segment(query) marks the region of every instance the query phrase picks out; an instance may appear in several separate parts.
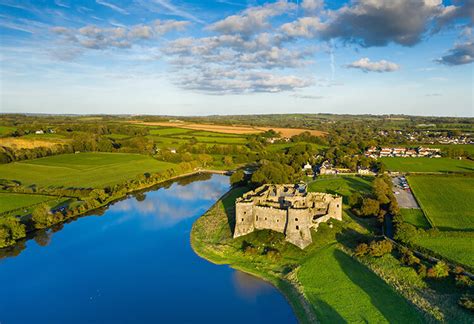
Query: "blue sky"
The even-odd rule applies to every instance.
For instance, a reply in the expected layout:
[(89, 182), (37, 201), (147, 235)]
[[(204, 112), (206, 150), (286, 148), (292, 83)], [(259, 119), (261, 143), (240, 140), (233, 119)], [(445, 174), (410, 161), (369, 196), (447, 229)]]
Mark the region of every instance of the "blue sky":
[(61, 0), (0, 0), (0, 112), (160, 114), (181, 115), (276, 113), (302, 113), (399, 114), (462, 116), (474, 116), (473, 75), (474, 47), (472, 29), (474, 14), (474, 0), (354, 0), (246, 1), (234, 0), (196, 1), (154, 0), (95, 0), (83, 1)]

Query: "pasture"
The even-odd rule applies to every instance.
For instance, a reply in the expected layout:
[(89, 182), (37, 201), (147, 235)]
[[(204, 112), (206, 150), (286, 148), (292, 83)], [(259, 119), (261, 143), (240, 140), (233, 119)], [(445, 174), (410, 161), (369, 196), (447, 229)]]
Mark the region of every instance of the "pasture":
[(149, 133), (152, 135), (168, 136), (172, 135), (188, 133), (191, 131), (188, 129), (172, 127), (169, 127), (171, 128), (154, 128), (149, 130)]
[(10, 147), (20, 149), (24, 148), (25, 149), (31, 149), (39, 147), (51, 147), (57, 144), (64, 143), (64, 140), (56, 139), (47, 139), (25, 138), (21, 137), (17, 138), (11, 137), (0, 138), (0, 146)]
[(354, 192), (367, 193), (371, 193), (371, 183), (374, 177), (346, 176), (328, 176), (324, 177), (319, 177), (308, 185), (308, 191), (313, 192), (324, 192), (332, 194), (337, 194), (343, 196), (344, 203), (347, 203), (347, 198)]
[(413, 192), (424, 213), (436, 227), (442, 230), (474, 230), (474, 177), (464, 176), (415, 175), (407, 177)]
[(445, 158), (414, 158), (392, 157), (385, 157), (380, 159), (389, 171), (404, 172), (429, 172), (433, 173), (444, 172), (474, 172), (474, 161), (466, 160), (465, 159), (461, 160)]
[(431, 227), (428, 221), (424, 215), (422, 210), (420, 209), (413, 209), (401, 208), (400, 210), (400, 214), (404, 222), (420, 228), (427, 229)]
[(50, 196), (36, 195), (32, 195), (16, 193), (5, 193), (1, 192), (0, 195), (0, 213), (1, 213), (20, 208), (24, 208), (33, 205), (48, 201), (55, 198)]
[(430, 250), (448, 259), (470, 267), (474, 270), (474, 243), (473, 245), (474, 237), (472, 232), (467, 233), (453, 232), (443, 232), (438, 234), (434, 234), (427, 236), (422, 236), (414, 238), (414, 243), (417, 245)]
[(0, 126), (0, 136), (8, 135), (16, 130), (16, 128), (14, 127), (4, 126)]
[(176, 164), (158, 161), (148, 156), (136, 154), (110, 153), (82, 153), (78, 154), (67, 154), (37, 159), (28, 161), (18, 162), (0, 165), (0, 179), (17, 180), (26, 185), (31, 185), (35, 184), (39, 186), (94, 188), (100, 188), (122, 182), (143, 174), (147, 172), (153, 173), (173, 168)]
[(421, 319), (414, 307), (410, 306), (406, 300), (397, 293), (381, 279), (363, 265), (332, 245), (320, 249), (301, 265), (297, 272), (298, 280), (302, 285), (306, 296), (314, 307), (318, 320), (323, 323), (341, 323), (345, 322), (354, 323), (380, 323), (384, 322), (413, 323), (422, 323)]

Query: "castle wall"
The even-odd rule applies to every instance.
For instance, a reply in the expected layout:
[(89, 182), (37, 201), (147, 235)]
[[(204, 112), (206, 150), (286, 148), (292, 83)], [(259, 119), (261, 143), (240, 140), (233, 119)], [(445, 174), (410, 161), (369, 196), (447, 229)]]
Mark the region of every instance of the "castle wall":
[(312, 226), (311, 219), (311, 215), (307, 209), (298, 209), (288, 208), (288, 218), (286, 232), (285, 231), (287, 241), (303, 249), (308, 245), (312, 243), (310, 228)]
[(328, 214), (330, 217), (341, 221), (342, 219), (342, 197), (333, 197), (329, 203), (328, 210)]
[(280, 209), (262, 206), (254, 206), (255, 218), (255, 229), (270, 229), (279, 232), (284, 233), (286, 225), (287, 211), (283, 209)]
[(237, 202), (235, 207), (236, 221), (234, 233), (234, 238), (248, 234), (254, 231), (255, 227), (254, 228), (253, 202)]

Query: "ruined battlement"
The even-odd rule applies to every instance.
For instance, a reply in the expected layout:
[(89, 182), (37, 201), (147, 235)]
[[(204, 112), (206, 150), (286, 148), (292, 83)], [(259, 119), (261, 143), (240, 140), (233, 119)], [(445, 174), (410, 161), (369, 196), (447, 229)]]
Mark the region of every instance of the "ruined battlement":
[(241, 197), (236, 200), (236, 222), (234, 234), (234, 238), (239, 237), (260, 229), (269, 229), (286, 234), (286, 240), (302, 249), (312, 243), (310, 228), (318, 229), (317, 228), (321, 222), (325, 222), (332, 218), (342, 221), (342, 197), (324, 193), (309, 193), (292, 184), (285, 184), (281, 185), (264, 185), (254, 190), (246, 193)]

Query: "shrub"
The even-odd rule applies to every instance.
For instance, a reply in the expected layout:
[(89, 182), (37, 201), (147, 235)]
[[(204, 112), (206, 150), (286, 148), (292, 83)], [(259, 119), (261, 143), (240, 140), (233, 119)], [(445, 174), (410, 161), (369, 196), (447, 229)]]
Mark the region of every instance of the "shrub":
[(362, 202), (361, 210), (361, 214), (364, 216), (377, 216), (379, 212), (380, 206), (379, 202), (376, 200), (369, 198), (364, 198)]
[(473, 296), (465, 295), (459, 299), (458, 304), (462, 307), (473, 312), (474, 312), (474, 300)]
[(455, 278), (456, 284), (457, 286), (462, 287), (471, 287), (474, 285), (474, 281), (468, 276), (467, 275), (457, 274)]
[(427, 272), (427, 276), (430, 278), (440, 278), (447, 277), (449, 274), (449, 269), (448, 265), (444, 262), (442, 261), (438, 261), (433, 267), (429, 268)]
[(380, 257), (388, 253), (391, 253), (393, 246), (391, 242), (387, 240), (383, 240), (381, 241), (372, 241), (369, 246), (369, 255), (376, 257)]
[(363, 243), (362, 243), (358, 245), (355, 250), (355, 255), (359, 257), (362, 256), (366, 255), (369, 251), (369, 246), (367, 244)]

